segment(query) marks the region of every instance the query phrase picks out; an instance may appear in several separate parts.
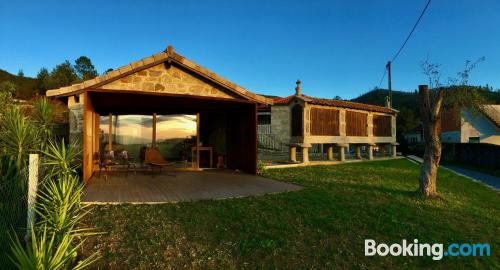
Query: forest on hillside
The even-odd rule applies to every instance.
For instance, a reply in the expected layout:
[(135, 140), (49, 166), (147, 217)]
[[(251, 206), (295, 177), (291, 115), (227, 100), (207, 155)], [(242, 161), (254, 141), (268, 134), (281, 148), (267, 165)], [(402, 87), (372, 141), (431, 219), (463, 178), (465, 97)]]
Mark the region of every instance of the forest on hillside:
[(66, 86), (86, 80), (94, 78), (99, 75), (97, 71), (92, 63), (91, 59), (85, 56), (81, 56), (72, 63), (68, 59), (62, 63), (57, 65), (49, 71), (46, 67), (42, 67), (34, 78), (24, 76), (24, 72), (20, 69), (17, 75), (12, 74), (4, 70), (0, 69), (0, 92), (9, 92), (14, 98), (27, 100), (39, 95), (44, 95), (47, 90)]

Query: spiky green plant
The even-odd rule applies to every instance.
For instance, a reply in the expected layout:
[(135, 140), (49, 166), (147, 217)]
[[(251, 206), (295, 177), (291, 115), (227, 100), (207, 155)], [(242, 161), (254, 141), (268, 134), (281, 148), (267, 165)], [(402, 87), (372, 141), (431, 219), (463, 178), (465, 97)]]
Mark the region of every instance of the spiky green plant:
[(26, 227), (26, 215), (27, 211), (26, 196), (26, 178), (22, 177), (21, 173), (17, 168), (13, 159), (7, 156), (0, 156), (0, 244), (0, 268), (9, 269), (9, 265), (10, 263), (7, 257), (9, 246), (5, 244), (9, 242), (8, 232), (15, 228), (20, 232), (25, 230), (20, 229)]
[(47, 145), (47, 149), (43, 151), (43, 163), (47, 168), (47, 178), (61, 177), (65, 177), (69, 175), (75, 175), (77, 172), (77, 170), (80, 166), (80, 157), (81, 151), (79, 146), (79, 142), (73, 142), (68, 146), (66, 146), (64, 139), (59, 143), (50, 140)]
[(53, 135), (54, 119), (56, 112), (56, 106), (49, 101), (46, 97), (36, 99), (33, 103), (33, 107), (34, 109), (31, 114), (31, 119), (32, 119), (40, 134), (39, 146), (42, 151), (45, 150), (49, 142), (53, 139)]
[(22, 169), (27, 161), (27, 154), (36, 150), (38, 141), (38, 131), (31, 120), (23, 115), (19, 107), (13, 106), (2, 115), (0, 119), (0, 145), (3, 147), (6, 154), (14, 158), (17, 168)]
[(11, 236), (11, 246), (12, 256), (9, 256), (12, 261), (18, 269), (29, 270), (33, 270), (48, 269), (52, 270), (63, 269), (83, 269), (89, 266), (98, 259), (97, 252), (84, 259), (75, 263), (77, 251), (83, 246), (83, 241), (75, 241), (78, 235), (74, 234), (64, 234), (60, 240), (56, 239), (56, 235), (49, 233), (47, 227), (41, 227), (41, 232), (38, 236), (34, 229), (31, 230), (31, 243), (24, 247), (17, 235)]
[(51, 233), (56, 235), (56, 239), (62, 239), (67, 234), (74, 234), (91, 233), (93, 230), (81, 229), (74, 229), (76, 225), (80, 222), (87, 213), (86, 206), (81, 204), (81, 198), (83, 191), (83, 186), (77, 177), (72, 175), (67, 175), (61, 179), (46, 181), (39, 192), (37, 200), (38, 200), (35, 210), (38, 216), (38, 221), (37, 226), (46, 228)]

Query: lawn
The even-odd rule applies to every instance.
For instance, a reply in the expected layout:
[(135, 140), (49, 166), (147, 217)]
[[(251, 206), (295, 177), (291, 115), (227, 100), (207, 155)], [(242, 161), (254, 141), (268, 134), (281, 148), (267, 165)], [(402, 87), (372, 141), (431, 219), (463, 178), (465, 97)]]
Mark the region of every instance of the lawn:
[[(86, 226), (94, 226), (107, 233), (95, 237), (86, 244), (85, 253), (98, 250), (103, 256), (96, 266), (102, 269), (154, 269), (177, 268), (213, 269), (226, 268), (348, 268), (360, 269), (383, 268), (417, 268), (430, 267), (451, 269), (472, 268), (499, 269), (498, 237), (500, 233), (499, 196), (498, 192), (444, 170), (439, 171), (438, 190), (444, 196), (442, 200), (423, 199), (414, 192), (418, 186), (418, 166), (404, 159), (337, 165), (268, 170), (264, 174), (270, 178), (299, 184), (306, 188), (300, 191), (256, 197), (159, 205), (143, 205), (95, 206), (85, 222)], [(402, 239), (419, 239), (420, 243), (484, 242), (491, 244), (491, 257), (446, 257), (439, 261), (434, 261), (429, 257), (364, 257), (364, 242), (366, 238), (388, 243), (400, 243)]]

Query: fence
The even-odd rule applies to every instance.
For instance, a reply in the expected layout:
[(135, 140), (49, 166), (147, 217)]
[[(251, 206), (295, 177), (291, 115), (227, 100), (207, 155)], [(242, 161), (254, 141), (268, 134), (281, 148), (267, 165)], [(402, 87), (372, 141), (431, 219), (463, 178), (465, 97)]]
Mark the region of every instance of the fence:
[(0, 269), (7, 269), (13, 268), (12, 264), (7, 256), (10, 252), (10, 239), (9, 234), (17, 234), (22, 240), (27, 232), (28, 222), (32, 222), (34, 218), (34, 213), (33, 206), (36, 195), (38, 171), (38, 155), (30, 155), (30, 171), (19, 171), (14, 161), (6, 156), (0, 157), (0, 250)]
[(258, 144), (259, 148), (260, 148), (279, 151), (284, 151), (288, 149), (288, 146), (275, 136), (272, 134), (258, 133)]
[(480, 143), (443, 143), (443, 160), (448, 161), (456, 161), (464, 163), (469, 164), (493, 168), (500, 169), (500, 146), (498, 145)]
[(267, 124), (259, 124), (258, 127), (258, 133), (265, 134), (271, 134), (271, 125)]

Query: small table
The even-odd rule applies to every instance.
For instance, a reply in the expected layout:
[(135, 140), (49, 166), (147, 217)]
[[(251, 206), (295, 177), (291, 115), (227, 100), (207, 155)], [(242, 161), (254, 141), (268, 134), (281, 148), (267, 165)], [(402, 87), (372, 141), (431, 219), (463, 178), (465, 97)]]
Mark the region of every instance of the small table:
[[(193, 161), (192, 164), (194, 168), (199, 168), (199, 160), (196, 154), (196, 151), (207, 151), (209, 152), (210, 168), (214, 167), (213, 166), (213, 147), (209, 147), (197, 146), (199, 147), (194, 146), (191, 150), (192, 150), (192, 160), (194, 160), (195, 159), (194, 157), (196, 156), (196, 164)], [(194, 165), (198, 165), (198, 166), (196, 166)]]

